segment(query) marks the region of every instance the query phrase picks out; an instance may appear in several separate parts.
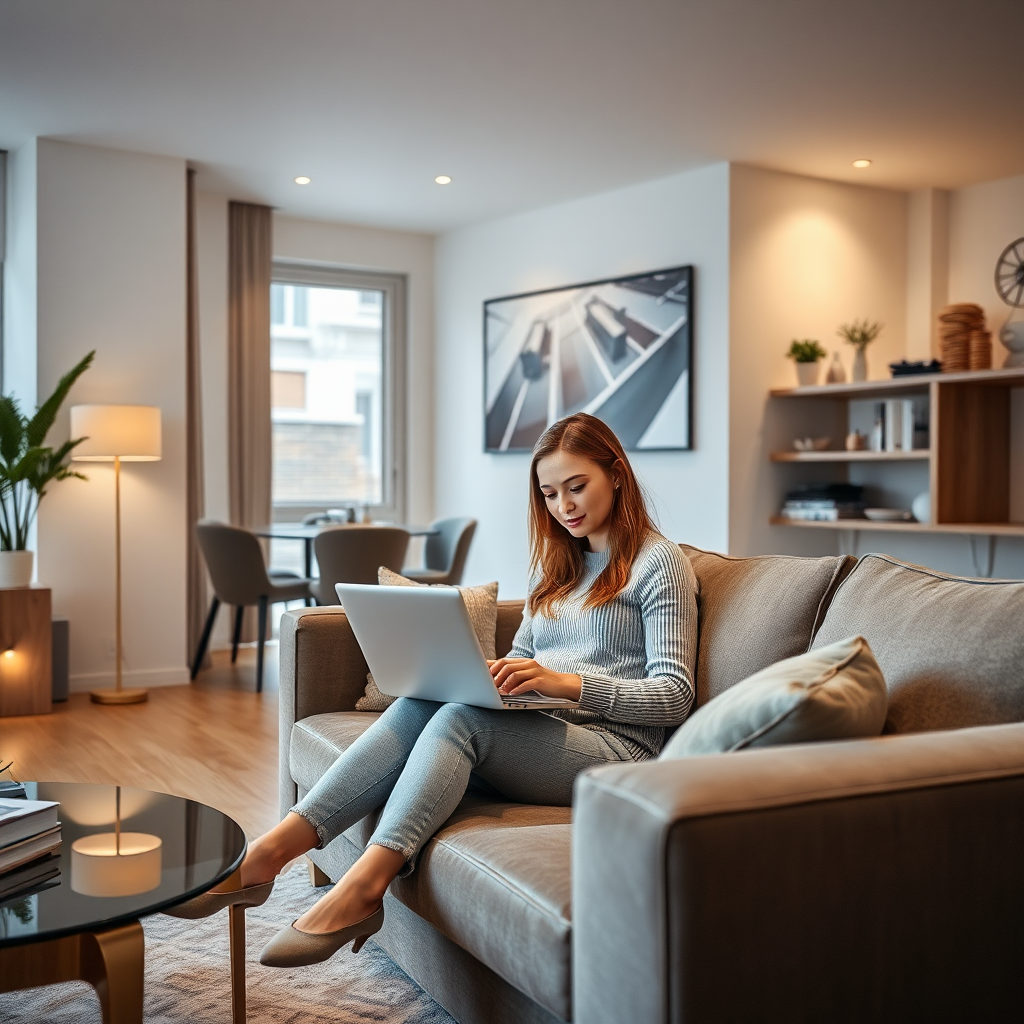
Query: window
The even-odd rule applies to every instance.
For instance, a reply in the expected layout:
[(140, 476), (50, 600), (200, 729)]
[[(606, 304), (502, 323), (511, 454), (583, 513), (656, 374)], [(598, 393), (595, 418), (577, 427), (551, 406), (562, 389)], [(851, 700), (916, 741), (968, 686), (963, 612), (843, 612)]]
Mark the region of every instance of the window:
[(271, 292), (271, 398), (274, 519), (292, 522), (311, 512), (352, 504), (371, 506), (374, 518), (404, 519), (404, 463), (402, 450), (404, 397), (404, 278), (277, 262)]

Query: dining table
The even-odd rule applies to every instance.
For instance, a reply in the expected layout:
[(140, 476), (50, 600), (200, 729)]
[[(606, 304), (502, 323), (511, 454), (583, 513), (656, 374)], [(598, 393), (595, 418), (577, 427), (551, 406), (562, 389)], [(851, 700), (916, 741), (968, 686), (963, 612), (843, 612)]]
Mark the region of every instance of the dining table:
[(258, 537), (272, 539), (304, 540), (304, 577), (312, 578), (313, 544), (316, 536), (325, 529), (333, 529), (344, 527), (357, 529), (369, 526), (396, 526), (407, 531), (410, 536), (422, 537), (436, 535), (439, 531), (430, 526), (410, 524), (401, 524), (384, 521), (376, 521), (368, 524), (327, 521), (313, 524), (307, 524), (300, 522), (278, 522), (258, 527), (253, 531)]

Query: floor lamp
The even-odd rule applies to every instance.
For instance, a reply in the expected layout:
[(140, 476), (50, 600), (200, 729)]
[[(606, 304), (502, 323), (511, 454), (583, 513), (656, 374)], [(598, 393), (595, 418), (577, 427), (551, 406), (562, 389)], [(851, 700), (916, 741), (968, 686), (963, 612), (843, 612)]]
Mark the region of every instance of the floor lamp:
[(147, 690), (140, 688), (123, 689), (122, 682), (123, 646), (122, 637), (122, 583), (121, 560), (120, 471), (122, 462), (147, 462), (161, 460), (161, 416), (159, 407), (130, 405), (79, 405), (71, 408), (71, 438), (85, 438), (74, 450), (73, 459), (77, 461), (114, 462), (115, 484), (115, 565), (116, 592), (115, 603), (115, 646), (116, 668), (114, 689), (91, 691), (91, 701), (102, 704), (126, 704), (143, 702), (149, 698)]

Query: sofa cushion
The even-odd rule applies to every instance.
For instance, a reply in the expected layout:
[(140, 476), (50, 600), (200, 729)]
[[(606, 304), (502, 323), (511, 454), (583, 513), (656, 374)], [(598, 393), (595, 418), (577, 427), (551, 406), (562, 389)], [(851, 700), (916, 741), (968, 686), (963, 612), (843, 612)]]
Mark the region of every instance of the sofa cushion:
[[(471, 790), (445, 825), (423, 849), (416, 872), (392, 883), (391, 892), (432, 926), (563, 1020), (569, 1020), (571, 1004), (570, 945), (570, 864), (571, 808), (535, 806), (499, 801)], [(316, 715), (294, 725), (291, 740), (291, 772), (301, 792), (309, 790), (345, 748), (353, 742), (379, 715), (359, 712), (342, 712)], [(353, 825), (339, 840), (361, 850), (373, 833), (379, 812)]]
[[(738, 682), (776, 662), (807, 651), (836, 589), (857, 562), (850, 556), (811, 558), (775, 555), (736, 558), (682, 544), (682, 550), (690, 560), (698, 582), (699, 636), (696, 681), (696, 707), (702, 706)], [(859, 631), (848, 630), (844, 637)]]
[(863, 557), (835, 595), (813, 644), (816, 649), (856, 632), (867, 638), (885, 676), (889, 692), (889, 709), (885, 732), (898, 733), (1024, 721), (1024, 582), (958, 577), (911, 565), (883, 555), (870, 554)]
[(751, 747), (878, 736), (886, 720), (887, 698), (885, 681), (867, 642), (859, 635), (779, 662), (747, 678), (696, 711), (676, 732), (659, 756), (663, 759), (736, 751)]
[(289, 749), (289, 762), (291, 775), (302, 793), (308, 792), (333, 764), (337, 759), (381, 714), (377, 713), (352, 711), (328, 713), (312, 716), (295, 723), (292, 728)]

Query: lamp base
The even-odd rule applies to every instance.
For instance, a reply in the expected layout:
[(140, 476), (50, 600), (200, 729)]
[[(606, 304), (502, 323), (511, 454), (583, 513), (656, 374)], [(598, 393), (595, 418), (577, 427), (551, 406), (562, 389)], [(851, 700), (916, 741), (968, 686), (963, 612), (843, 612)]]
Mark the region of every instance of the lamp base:
[(98, 704), (115, 705), (140, 703), (148, 701), (148, 690), (140, 688), (118, 690), (112, 689), (106, 690), (90, 691), (90, 697), (91, 701)]

